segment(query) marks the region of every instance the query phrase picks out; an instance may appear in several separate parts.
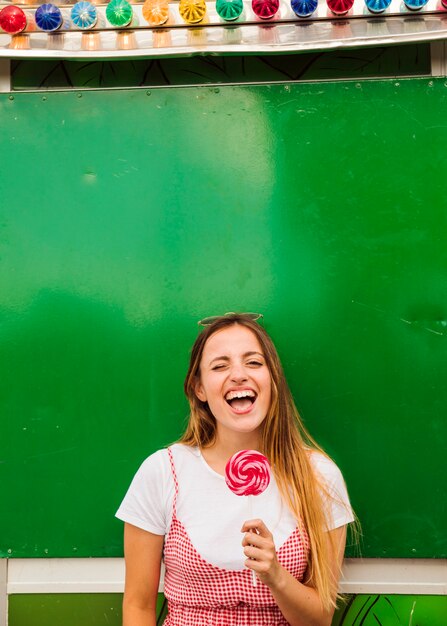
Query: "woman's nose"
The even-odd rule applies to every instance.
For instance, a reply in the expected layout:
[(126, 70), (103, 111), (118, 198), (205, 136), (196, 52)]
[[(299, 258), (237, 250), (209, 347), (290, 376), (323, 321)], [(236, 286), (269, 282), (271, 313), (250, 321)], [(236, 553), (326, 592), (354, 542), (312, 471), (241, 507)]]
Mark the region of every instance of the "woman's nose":
[(235, 382), (241, 382), (247, 380), (247, 376), (245, 370), (242, 366), (238, 365), (233, 365), (232, 369), (231, 370), (231, 379)]

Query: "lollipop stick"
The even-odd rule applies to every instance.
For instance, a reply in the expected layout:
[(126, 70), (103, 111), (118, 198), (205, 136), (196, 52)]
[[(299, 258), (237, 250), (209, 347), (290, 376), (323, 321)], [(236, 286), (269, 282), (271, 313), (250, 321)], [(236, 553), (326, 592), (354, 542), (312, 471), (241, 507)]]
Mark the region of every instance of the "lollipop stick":
[[(233, 455), (226, 464), (225, 471), (225, 480), (227, 485), (232, 492), (239, 496), (248, 496), (249, 514), (251, 520), (253, 517), (251, 496), (263, 493), (268, 486), (270, 481), (270, 468), (267, 457), (255, 450), (241, 450)], [(253, 586), (257, 586), (257, 573), (252, 569), (252, 576)], [(250, 530), (259, 534), (256, 528)]]
[[(249, 518), (252, 519), (253, 515), (253, 507), (252, 496), (248, 494), (249, 510)], [(252, 570), (252, 582), (253, 586), (257, 586), (257, 576), (254, 570)], [(256, 529), (250, 529), (254, 532), (256, 532)]]

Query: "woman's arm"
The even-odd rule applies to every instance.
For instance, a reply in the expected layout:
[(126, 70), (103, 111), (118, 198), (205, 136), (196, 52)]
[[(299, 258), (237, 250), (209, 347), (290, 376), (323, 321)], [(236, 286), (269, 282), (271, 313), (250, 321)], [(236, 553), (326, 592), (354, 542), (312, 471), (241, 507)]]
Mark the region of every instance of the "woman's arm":
[[(263, 522), (259, 519), (246, 521), (241, 529), (245, 534), (243, 541), (244, 552), (247, 557), (246, 566), (255, 571), (259, 579), (269, 587), (283, 615), (291, 626), (330, 626), (334, 610), (324, 611), (318, 592), (308, 583), (302, 583), (295, 579), (278, 561), (272, 535)], [(346, 538), (346, 527), (344, 526), (328, 532), (328, 541), (329, 547), (333, 554), (331, 560), (334, 583), (339, 580), (344, 553)], [(260, 533), (258, 534), (250, 530), (254, 528)]]
[(126, 523), (124, 534), (124, 547), (126, 571), (123, 605), (123, 626), (156, 626), (156, 607), (164, 536), (151, 533), (130, 524)]

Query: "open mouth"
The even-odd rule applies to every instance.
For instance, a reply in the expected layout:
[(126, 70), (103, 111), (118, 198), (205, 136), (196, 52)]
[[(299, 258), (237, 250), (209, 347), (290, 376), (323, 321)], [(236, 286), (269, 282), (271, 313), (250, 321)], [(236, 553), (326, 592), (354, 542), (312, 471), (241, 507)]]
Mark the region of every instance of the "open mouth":
[(250, 409), (256, 400), (257, 394), (252, 390), (247, 389), (247, 390), (230, 391), (225, 395), (225, 399), (227, 403), (231, 406), (231, 408), (238, 412), (244, 412)]

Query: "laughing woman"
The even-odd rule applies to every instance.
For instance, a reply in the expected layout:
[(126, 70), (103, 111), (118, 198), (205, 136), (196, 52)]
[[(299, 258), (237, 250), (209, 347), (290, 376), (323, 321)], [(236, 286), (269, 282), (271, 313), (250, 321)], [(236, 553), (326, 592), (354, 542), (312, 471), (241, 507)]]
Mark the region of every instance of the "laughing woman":
[[(337, 591), (346, 540), (346, 525), (354, 520), (342, 475), (334, 463), (313, 440), (302, 424), (286, 381), (275, 346), (266, 331), (248, 314), (229, 314), (211, 320), (194, 343), (184, 387), (190, 406), (189, 422), (185, 433), (179, 442), (150, 456), (140, 467), (116, 515), (125, 522), (125, 548), (126, 578), (123, 608), (124, 626), (156, 626), (156, 603), (162, 558), (165, 565), (164, 591), (169, 605), (164, 626), (329, 626), (337, 601)], [(272, 478), (266, 490), (254, 499), (249, 509), (246, 498), (237, 497), (225, 484), (225, 467), (230, 457), (240, 450), (257, 450), (266, 456), (272, 468)]]

